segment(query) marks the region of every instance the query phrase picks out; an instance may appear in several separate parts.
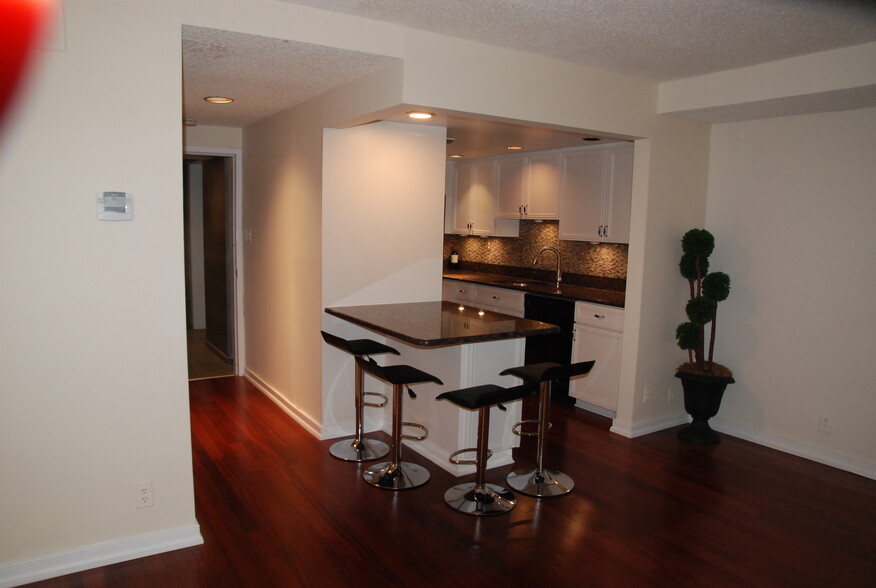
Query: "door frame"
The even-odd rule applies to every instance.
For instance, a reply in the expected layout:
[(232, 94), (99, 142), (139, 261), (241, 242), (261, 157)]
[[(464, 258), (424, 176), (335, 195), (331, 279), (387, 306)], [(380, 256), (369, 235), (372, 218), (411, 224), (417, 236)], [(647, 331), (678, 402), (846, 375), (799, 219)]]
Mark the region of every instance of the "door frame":
[(231, 327), (231, 335), (234, 352), (234, 373), (239, 376), (244, 375), (246, 363), (245, 359), (244, 296), (244, 279), (243, 244), (242, 184), (242, 149), (187, 146), (184, 149), (184, 155), (232, 157), (233, 181), (231, 185), (232, 213), (232, 262), (233, 266), (232, 277), (233, 284), (232, 289), (233, 295), (232, 299), (234, 323)]

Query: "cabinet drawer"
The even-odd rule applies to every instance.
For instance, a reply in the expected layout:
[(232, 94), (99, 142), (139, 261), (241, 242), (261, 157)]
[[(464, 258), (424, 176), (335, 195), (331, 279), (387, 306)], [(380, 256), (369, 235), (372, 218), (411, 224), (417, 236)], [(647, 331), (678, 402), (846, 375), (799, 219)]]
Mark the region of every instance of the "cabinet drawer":
[(471, 301), (479, 306), (490, 308), (508, 314), (516, 316), (523, 316), (524, 302), (524, 293), (520, 291), (487, 286), (477, 285), (474, 289), (474, 295)]
[(624, 309), (615, 307), (585, 302), (576, 302), (575, 315), (575, 322), (578, 324), (596, 327), (619, 332), (623, 330)]
[(442, 299), (455, 302), (459, 302), (463, 301), (468, 302), (472, 300), (472, 293), (474, 289), (474, 285), (469, 283), (455, 280), (444, 279), (442, 283)]

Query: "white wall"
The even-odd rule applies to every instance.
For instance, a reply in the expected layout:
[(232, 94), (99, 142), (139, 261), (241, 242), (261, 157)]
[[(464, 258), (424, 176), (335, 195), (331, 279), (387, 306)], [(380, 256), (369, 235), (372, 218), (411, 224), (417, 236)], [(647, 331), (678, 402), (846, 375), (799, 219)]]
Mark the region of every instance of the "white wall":
[[(447, 131), (440, 127), (385, 122), (346, 129), (326, 129), (324, 149), (322, 239), (322, 288), (323, 306), (334, 306), (439, 300), (441, 296), (444, 190), (444, 167)], [(353, 358), (324, 345), (323, 380), (323, 437), (332, 437), (351, 433), (354, 423), (352, 396)], [(338, 336), (379, 338), (372, 333), (358, 334), (332, 316), (324, 315), (323, 327)], [(369, 415), (379, 423), (379, 412), (371, 410)]]
[(325, 306), (427, 301), (441, 299), (441, 289), (444, 194), (445, 128), (439, 127), (386, 122), (347, 129), (327, 129), (325, 133), (322, 208), (323, 302)]
[[(737, 383), (728, 388), (716, 425), (747, 438), (876, 477), (876, 397), (875, 393), (876, 305), (872, 302), (876, 284), (876, 233), (873, 226), (876, 216), (876, 108), (718, 125), (712, 131), (707, 225), (718, 241), (711, 267), (728, 272), (733, 282), (730, 298), (720, 306), (716, 359), (732, 368)], [(819, 431), (819, 418), (830, 418), (830, 433)]]
[(242, 149), (243, 145), (243, 129), (232, 127), (220, 127), (205, 125), (199, 125), (192, 127), (184, 127), (184, 140), (187, 151), (196, 148), (227, 149)]
[(318, 103), (310, 103), (260, 122), (246, 129), (244, 135), (244, 190), (243, 229), (251, 235), (250, 241), (244, 243), (246, 335), (247, 344), (246, 373), (293, 413), (304, 425), (317, 435), (321, 422), (320, 373), (312, 367), (320, 365), (319, 329), (322, 311), (320, 294), (322, 245), (321, 237), (322, 146), (323, 134)]
[[(168, 549), (200, 541), (194, 509), (188, 406), (184, 303), (179, 28), (159, 14), (155, 4), (74, 1), (66, 2), (66, 48), (41, 54), (41, 63), (12, 121), (5, 125), (0, 154), (0, 265), (3, 269), (0, 308), (0, 497), (0, 582), (34, 568), (8, 565), (86, 547), (80, 558), (111, 556), (107, 541), (140, 540), (134, 550)], [(128, 222), (99, 222), (95, 215), (95, 193), (108, 190), (133, 193), (135, 218)], [(152, 481), (156, 505), (142, 509), (135, 508), (135, 484)]]

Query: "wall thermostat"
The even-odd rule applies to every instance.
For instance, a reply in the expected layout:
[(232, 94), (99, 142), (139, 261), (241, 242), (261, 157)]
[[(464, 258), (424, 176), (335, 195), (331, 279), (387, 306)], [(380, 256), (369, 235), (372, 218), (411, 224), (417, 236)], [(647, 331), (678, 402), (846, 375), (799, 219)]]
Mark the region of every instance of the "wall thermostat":
[(123, 192), (102, 192), (97, 194), (97, 218), (100, 220), (121, 221), (133, 219), (133, 198), (132, 194)]

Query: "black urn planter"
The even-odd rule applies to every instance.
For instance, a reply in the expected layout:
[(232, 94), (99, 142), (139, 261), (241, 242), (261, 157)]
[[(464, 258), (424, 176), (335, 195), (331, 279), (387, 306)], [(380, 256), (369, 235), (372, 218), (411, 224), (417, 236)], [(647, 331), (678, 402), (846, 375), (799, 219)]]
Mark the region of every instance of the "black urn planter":
[(727, 385), (736, 382), (732, 377), (712, 376), (682, 372), (678, 372), (674, 375), (681, 380), (683, 389), (685, 410), (693, 418), (692, 422), (678, 431), (678, 438), (683, 441), (701, 444), (720, 444), (720, 436), (708, 425), (708, 420), (717, 414)]

